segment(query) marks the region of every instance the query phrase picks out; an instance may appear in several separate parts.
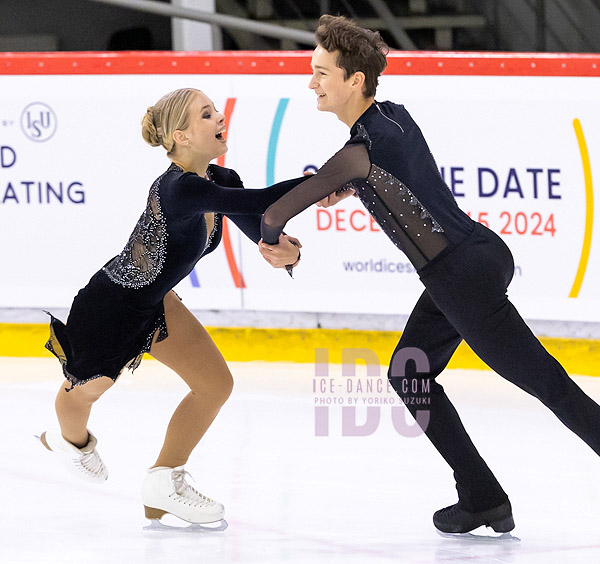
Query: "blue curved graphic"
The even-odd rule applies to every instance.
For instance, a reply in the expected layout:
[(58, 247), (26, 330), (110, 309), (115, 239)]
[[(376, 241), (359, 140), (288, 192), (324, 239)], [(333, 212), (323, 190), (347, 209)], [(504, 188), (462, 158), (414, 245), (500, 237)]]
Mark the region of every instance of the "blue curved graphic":
[(266, 186), (274, 184), (275, 180), (275, 165), (277, 146), (283, 118), (289, 102), (289, 98), (281, 98), (277, 107), (273, 122), (268, 146), (266, 170)]
[(189, 276), (192, 286), (193, 287), (197, 288), (201, 287), (201, 285), (197, 274), (194, 267), (190, 273)]

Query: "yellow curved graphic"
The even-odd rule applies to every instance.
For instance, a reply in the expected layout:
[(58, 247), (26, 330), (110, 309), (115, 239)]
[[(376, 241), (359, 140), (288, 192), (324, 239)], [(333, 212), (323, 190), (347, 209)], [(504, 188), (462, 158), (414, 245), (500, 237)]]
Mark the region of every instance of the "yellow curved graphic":
[(589, 258), (592, 239), (593, 213), (593, 189), (591, 169), (588, 150), (580, 121), (574, 118), (573, 125), (581, 154), (584, 177), (586, 196), (586, 208), (585, 223), (583, 243), (578, 269), (570, 292), (569, 297), (574, 298), (578, 297), (585, 274)]

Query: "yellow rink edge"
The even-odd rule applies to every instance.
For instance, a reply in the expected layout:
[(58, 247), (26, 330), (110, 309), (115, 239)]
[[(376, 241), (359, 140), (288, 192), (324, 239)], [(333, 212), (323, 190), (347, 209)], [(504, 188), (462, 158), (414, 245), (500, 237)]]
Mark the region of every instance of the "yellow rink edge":
[[(329, 363), (342, 364), (342, 350), (347, 349), (367, 349), (362, 358), (370, 358), (369, 363), (378, 362), (381, 366), (386, 366), (402, 332), (382, 331), (365, 331), (337, 329), (230, 328), (207, 327), (208, 331), (227, 361), (257, 361), (315, 363), (315, 349), (326, 349)], [(541, 341), (551, 354), (556, 357), (570, 374), (600, 376), (600, 340), (540, 337)], [(0, 356), (21, 357), (48, 357), (52, 356), (44, 347), (48, 334), (48, 324), (18, 324), (0, 323)], [(488, 368), (463, 341), (449, 363), (449, 368), (482, 370)]]

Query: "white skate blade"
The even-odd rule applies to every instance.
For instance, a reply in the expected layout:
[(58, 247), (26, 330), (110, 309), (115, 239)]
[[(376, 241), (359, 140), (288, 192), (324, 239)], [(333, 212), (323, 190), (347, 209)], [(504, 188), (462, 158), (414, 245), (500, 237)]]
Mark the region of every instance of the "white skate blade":
[(513, 535), (509, 532), (501, 533), (496, 533), (491, 529), (484, 526), (474, 529), (474, 532), (462, 533), (451, 533), (443, 532), (436, 528), (436, 531), (438, 535), (444, 538), (448, 538), (458, 540), (466, 540), (470, 542), (497, 542), (516, 541), (520, 543), (521, 539)]
[(150, 525), (143, 527), (143, 530), (156, 532), (187, 533), (203, 533), (220, 532), (225, 531), (228, 527), (227, 521), (223, 519), (212, 523), (202, 524), (196, 524), (194, 523), (183, 526), (168, 525), (163, 523), (157, 519), (150, 519)]

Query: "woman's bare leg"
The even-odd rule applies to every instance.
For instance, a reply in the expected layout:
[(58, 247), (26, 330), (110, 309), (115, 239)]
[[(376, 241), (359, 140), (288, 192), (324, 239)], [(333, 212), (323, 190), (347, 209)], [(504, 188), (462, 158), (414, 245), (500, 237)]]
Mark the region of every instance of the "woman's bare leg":
[(56, 398), (55, 405), (62, 436), (66, 440), (78, 448), (84, 447), (88, 442), (88, 436), (87, 425), (93, 403), (98, 400), (101, 395), (114, 384), (113, 379), (106, 377), (101, 377), (80, 386), (75, 386), (68, 393), (63, 382)]
[(169, 337), (160, 343), (153, 343), (150, 354), (155, 358), (176, 372), (190, 388), (190, 392), (185, 397), (175, 411), (168, 426), (163, 447), (154, 466), (178, 467), (185, 464), (190, 454), (202, 437), (231, 393), (233, 385), (232, 376), (222, 355), (205, 329), (172, 291), (164, 297), (165, 314)]

